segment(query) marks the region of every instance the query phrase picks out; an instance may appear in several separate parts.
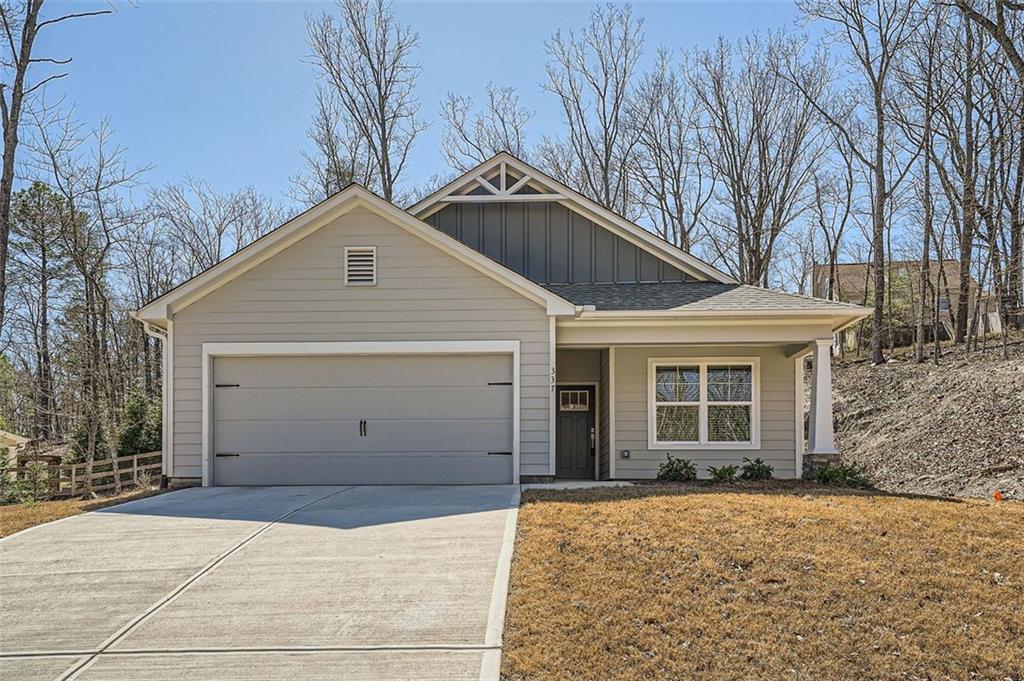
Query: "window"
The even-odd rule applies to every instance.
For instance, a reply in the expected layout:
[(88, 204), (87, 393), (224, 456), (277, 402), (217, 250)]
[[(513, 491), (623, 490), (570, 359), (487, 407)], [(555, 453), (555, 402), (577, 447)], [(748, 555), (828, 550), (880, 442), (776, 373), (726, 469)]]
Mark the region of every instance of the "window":
[(589, 411), (589, 391), (585, 390), (560, 390), (559, 395), (560, 411)]
[(759, 444), (757, 391), (759, 363), (756, 358), (720, 359), (687, 358), (683, 359), (651, 359), (649, 369), (649, 448), (726, 447), (756, 448)]
[(376, 284), (377, 275), (376, 258), (377, 254), (376, 247), (368, 246), (364, 247), (344, 247), (345, 262), (344, 267), (344, 280), (346, 286), (356, 286), (360, 285), (371, 286)]

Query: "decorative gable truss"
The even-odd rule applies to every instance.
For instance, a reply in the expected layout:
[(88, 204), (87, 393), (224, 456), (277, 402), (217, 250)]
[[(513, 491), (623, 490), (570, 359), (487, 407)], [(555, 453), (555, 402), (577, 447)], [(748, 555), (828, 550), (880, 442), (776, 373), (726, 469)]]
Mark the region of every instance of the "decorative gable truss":
[(685, 273), (692, 280), (726, 283), (736, 283), (733, 278), (626, 219), (608, 210), (539, 170), (529, 165), (506, 152), (502, 152), (480, 164), (409, 208), (409, 212), (424, 221), (448, 206), (458, 204), (522, 204), (557, 203), (580, 215)]
[(508, 162), (502, 161), (498, 165), (475, 174), (471, 171), (454, 182), (460, 185), (439, 199), (431, 208), (422, 214), (414, 213), (422, 220), (450, 203), (501, 203), (524, 202), (563, 201), (569, 197), (554, 189), (546, 187), (544, 183), (527, 172), (510, 168)]

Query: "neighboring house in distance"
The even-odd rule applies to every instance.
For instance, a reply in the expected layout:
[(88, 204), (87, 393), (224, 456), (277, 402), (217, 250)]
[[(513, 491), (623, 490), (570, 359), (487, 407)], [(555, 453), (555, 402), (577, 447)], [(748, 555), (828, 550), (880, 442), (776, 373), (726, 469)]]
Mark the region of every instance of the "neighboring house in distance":
[(0, 430), (0, 456), (3, 456), (7, 465), (13, 468), (18, 465), (19, 458), (32, 439), (12, 433), (6, 431)]
[[(916, 322), (920, 304), (920, 261), (904, 261), (888, 263), (885, 272), (887, 286), (891, 292), (893, 320), (891, 331), (894, 344), (905, 345), (913, 342), (916, 331)], [(815, 297), (861, 305), (873, 306), (874, 300), (873, 264), (860, 262), (856, 263), (838, 263), (830, 286), (831, 269), (828, 264), (814, 264), (812, 274), (812, 293)], [(939, 295), (940, 340), (952, 338), (961, 282), (961, 268), (956, 261), (931, 262), (929, 264), (929, 289), (926, 293), (930, 319), (934, 311), (936, 290)], [(969, 276), (968, 289), (969, 293), (968, 302), (969, 317), (974, 314), (974, 307), (981, 300), (980, 319), (986, 332), (999, 330), (999, 318), (993, 297), (983, 293), (979, 300), (977, 281)], [(855, 349), (857, 341), (857, 330), (851, 327), (842, 334), (844, 346), (848, 349)]]
[(762, 457), (782, 479), (800, 476), (804, 452), (802, 358), (814, 355), (809, 450), (826, 456), (834, 453), (829, 350), (834, 334), (868, 315), (866, 308), (736, 284), (731, 278), (504, 152), (404, 211), (361, 187), (350, 186), (136, 312), (148, 333), (164, 339), (165, 473), (177, 485), (508, 483), (549, 478), (652, 479), (668, 453), (694, 460), (702, 477), (710, 466), (741, 463), (743, 457)]

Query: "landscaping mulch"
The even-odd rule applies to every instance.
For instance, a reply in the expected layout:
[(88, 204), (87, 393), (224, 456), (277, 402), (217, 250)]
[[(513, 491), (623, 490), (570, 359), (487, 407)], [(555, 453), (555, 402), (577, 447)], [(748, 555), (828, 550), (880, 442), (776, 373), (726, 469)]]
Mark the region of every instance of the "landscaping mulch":
[(942, 499), (837, 490), (792, 482), (720, 487), (693, 485), (650, 485), (565, 492), (534, 491), (524, 494), (510, 585), (502, 670), (505, 679), (1022, 679), (1024, 671), (1024, 503)]

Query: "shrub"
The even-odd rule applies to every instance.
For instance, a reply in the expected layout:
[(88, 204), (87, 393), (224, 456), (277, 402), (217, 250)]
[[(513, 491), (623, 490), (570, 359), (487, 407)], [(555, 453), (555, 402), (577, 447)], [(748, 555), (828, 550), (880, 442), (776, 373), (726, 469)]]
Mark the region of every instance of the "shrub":
[(812, 480), (821, 484), (862, 489), (872, 489), (872, 484), (859, 468), (850, 464), (830, 464), (826, 463), (816, 468), (811, 476)]
[(690, 461), (686, 459), (679, 459), (675, 458), (670, 454), (666, 454), (667, 460), (659, 466), (656, 480), (684, 482), (694, 480), (697, 478), (695, 465)]
[(719, 467), (709, 467), (710, 481), (715, 484), (722, 484), (735, 482), (738, 470), (738, 466), (734, 465), (727, 465)]
[(745, 481), (755, 481), (768, 480), (773, 477), (773, 467), (766, 463), (760, 458), (751, 459), (744, 457), (744, 463), (741, 469), (740, 478)]
[(19, 481), (20, 485), (20, 495), (22, 501), (37, 501), (47, 499), (50, 493), (50, 469), (44, 461), (32, 461), (27, 464), (23, 479)]
[(145, 396), (138, 392), (133, 392), (126, 398), (123, 410), (122, 424), (117, 437), (117, 456), (126, 456), (153, 452), (161, 449), (161, 412), (159, 406), (154, 402), (147, 400)]

